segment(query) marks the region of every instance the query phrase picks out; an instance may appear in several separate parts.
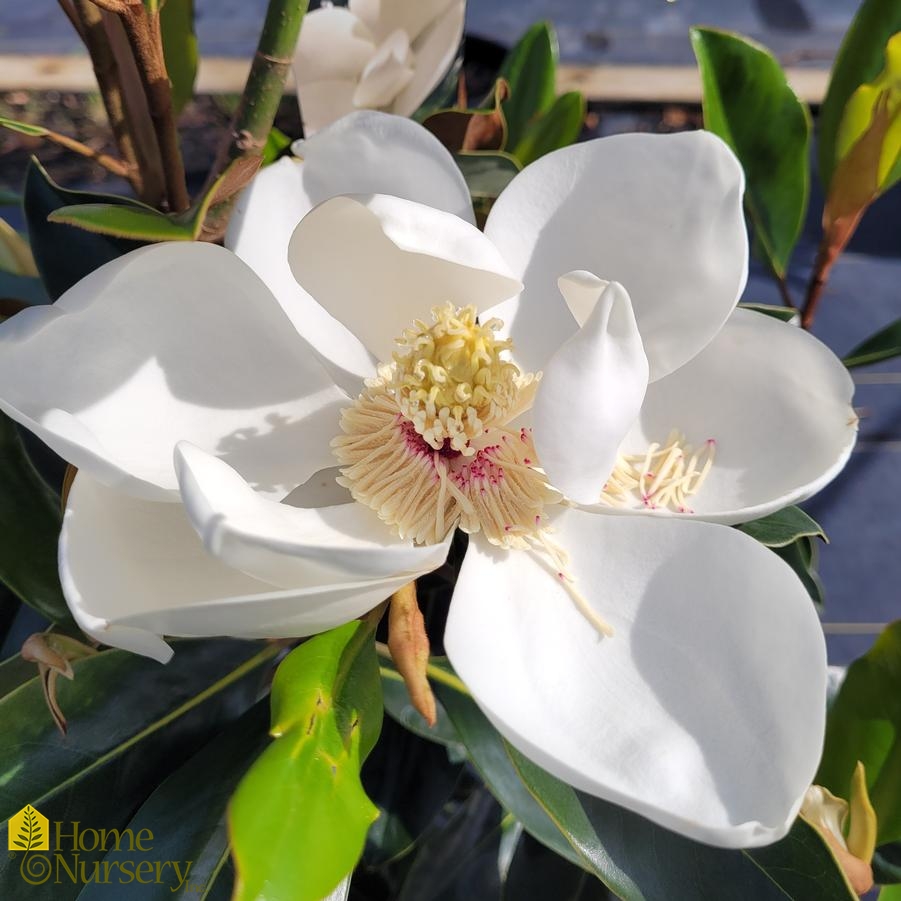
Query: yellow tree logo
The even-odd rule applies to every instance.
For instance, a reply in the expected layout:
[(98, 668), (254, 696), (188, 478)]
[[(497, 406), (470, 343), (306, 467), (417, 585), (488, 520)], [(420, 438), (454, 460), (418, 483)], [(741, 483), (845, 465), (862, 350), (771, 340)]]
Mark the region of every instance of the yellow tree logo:
[(12, 851), (34, 851), (49, 850), (49, 820), (30, 805), (26, 806), (11, 818), (8, 825), (8, 848)]

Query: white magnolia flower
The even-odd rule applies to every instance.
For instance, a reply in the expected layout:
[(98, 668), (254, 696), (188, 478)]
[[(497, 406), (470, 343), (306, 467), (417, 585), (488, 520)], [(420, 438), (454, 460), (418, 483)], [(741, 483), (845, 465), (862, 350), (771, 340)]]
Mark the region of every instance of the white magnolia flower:
[[(358, 617), (409, 580), (442, 564), (455, 523), (472, 533), (449, 613), (445, 643), (454, 666), (498, 730), (533, 760), (567, 782), (697, 839), (725, 846), (758, 846), (782, 836), (792, 821), (818, 764), (824, 726), (826, 671), (824, 636), (797, 577), (773, 554), (740, 532), (696, 519), (740, 521), (806, 497), (842, 468), (855, 438), (850, 379), (839, 361), (810, 334), (735, 306), (747, 273), (741, 169), (724, 144), (709, 134), (613, 137), (561, 150), (528, 167), (501, 196), (482, 235), (475, 227), (467, 189), (449, 154), (423, 128), (399, 117), (359, 112), (303, 144), (304, 161), (283, 160), (261, 173), (241, 200), (225, 249), (199, 244), (164, 244), (136, 251), (99, 269), (49, 308), (28, 309), (0, 327), (0, 406), (79, 468), (64, 519), (59, 562), (66, 597), (80, 625), (101, 641), (167, 660), (166, 635), (300, 636)], [(661, 457), (653, 448), (673, 429), (681, 433)], [(695, 459), (681, 450), (686, 442), (704, 449)], [(563, 505), (560, 489), (584, 506)], [(706, 438), (718, 440), (712, 464)]]
[(411, 116), (431, 94), (448, 73), (459, 49), (463, 34), (466, 0), (350, 0), (346, 8), (327, 2), (304, 17), (294, 61), (294, 71), (305, 132), (308, 136), (356, 109), (378, 109), (404, 116)]

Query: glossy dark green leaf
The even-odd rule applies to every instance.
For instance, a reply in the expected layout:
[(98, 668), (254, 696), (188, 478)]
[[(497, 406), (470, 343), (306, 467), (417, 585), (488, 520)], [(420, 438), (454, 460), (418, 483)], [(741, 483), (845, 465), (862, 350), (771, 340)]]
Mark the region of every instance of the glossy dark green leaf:
[(824, 188), (828, 189), (837, 163), (836, 146), (838, 131), (847, 102), (858, 86), (872, 81), (880, 74), (885, 62), (885, 46), (891, 36), (901, 30), (901, 4), (896, 0), (863, 0), (835, 59), (829, 85), (818, 116), (818, 147), (820, 176)]
[(37, 278), (11, 274), (7, 272), (0, 272), (0, 299), (8, 298), (22, 301), (29, 305), (50, 303), (50, 300), (40, 278)]
[(8, 206), (17, 205), (22, 202), (22, 196), (18, 193), (1, 186), (0, 187), (0, 206)]
[(822, 607), (825, 601), (825, 595), (823, 585), (818, 574), (818, 549), (816, 540), (806, 536), (802, 536), (795, 541), (785, 546), (771, 548), (777, 555), (792, 568), (804, 586), (815, 606)]
[(858, 760), (864, 764), (870, 798), (878, 818), (878, 843), (901, 841), (901, 620), (889, 626), (865, 655), (852, 663), (828, 714), (824, 753), (816, 781), (840, 797), (848, 797), (851, 777)]
[(353, 869), (362, 852), (367, 831), (379, 812), (366, 795), (360, 780), (360, 767), (376, 742), (381, 727), (382, 705), (378, 664), (373, 643), (375, 620), (352, 622), (311, 639), (292, 652), (279, 667), (272, 688), (272, 733), (276, 738), (241, 781), (230, 806), (229, 821), (238, 876), (234, 901), (258, 901), (290, 897), (294, 901), (320, 901)]
[(0, 535), (0, 578), (20, 599), (52, 622), (73, 624), (63, 596), (58, 576), (57, 551), (59, 533), (62, 521), (59, 498), (40, 477), (27, 455), (16, 427), (8, 417), (0, 412)]
[(149, 207), (127, 206), (105, 203), (91, 203), (67, 206), (51, 213), (48, 218), (50, 223), (69, 225), (96, 234), (146, 243), (169, 241), (193, 241), (196, 235), (195, 224), (189, 220), (179, 219), (159, 212)]
[(585, 97), (579, 92), (568, 92), (558, 96), (549, 109), (532, 124), (528, 126), (519, 142), (513, 147), (511, 152), (524, 167), (543, 155), (575, 143), (581, 134), (587, 110)]
[(860, 366), (868, 365), (901, 356), (901, 319), (899, 319), (874, 334), (857, 346), (842, 359), (848, 369)]
[(502, 104), (507, 126), (507, 148), (516, 147), (523, 138), (531, 121), (550, 109), (556, 97), (556, 68), (559, 51), (555, 32), (550, 22), (538, 22), (529, 29), (511, 50), (502, 63), (498, 76), (508, 82), (510, 89), (510, 98)]
[(782, 305), (779, 306), (775, 305), (752, 303), (740, 303), (739, 307), (752, 310), (779, 320), (788, 323), (794, 320), (799, 321), (799, 314), (796, 309)]
[[(106, 650), (74, 663), (75, 680), (57, 680), (58, 700), (70, 723), (67, 737), (60, 736), (44, 704), (36, 668), (32, 677), (0, 698), (0, 816), (1, 823), (29, 802), (53, 823), (79, 821), (83, 828), (123, 829), (137, 808), (161, 781), (229, 722), (236, 718), (257, 698), (266, 669), (277, 653), (277, 647), (233, 640), (175, 641), (175, 657), (166, 665), (119, 650)], [(21, 897), (22, 883), (17, 862), (0, 854), (0, 898)], [(28, 898), (38, 901), (64, 901), (75, 898), (82, 887), (50, 884), (28, 887)], [(101, 850), (80, 855), (89, 867), (104, 855)], [(0, 829), (0, 844), (6, 847), (6, 823)]]
[(194, 0), (167, 0), (160, 11), (160, 22), (165, 60), (172, 89), (172, 101), (176, 116), (192, 97), (198, 64), (198, 46), (194, 26)]
[[(152, 834), (152, 848), (142, 854), (126, 847), (110, 849), (102, 860), (115, 874), (123, 861), (162, 860), (180, 864), (163, 870), (157, 894), (180, 901), (208, 898), (214, 882), (223, 873), (233, 880), (226, 820), (226, 811), (229, 799), (243, 774), (268, 743), (268, 700), (262, 700), (216, 736), (160, 784), (129, 821), (126, 828), (137, 834), (144, 828)], [(85, 887), (78, 896), (78, 901), (120, 901), (124, 887), (113, 878), (107, 883), (94, 883)]]
[(472, 151), (455, 154), (455, 159), (467, 183), (479, 225), (483, 227), (493, 205), (499, 195), (521, 169), (517, 160), (507, 153), (486, 151)]
[(70, 287), (101, 265), (143, 245), (142, 243), (92, 233), (67, 225), (48, 222), (48, 215), (68, 205), (102, 203), (120, 205), (138, 209), (146, 208), (124, 197), (69, 191), (61, 188), (53, 182), (34, 158), (26, 172), (24, 208), (32, 252), (47, 292), (54, 301)]
[(797, 506), (790, 506), (760, 519), (742, 524), (739, 529), (768, 547), (783, 547), (802, 537), (816, 537), (826, 540), (826, 536), (821, 526), (807, 514)]
[(875, 881), (879, 884), (901, 884), (901, 841), (880, 846), (877, 848), (872, 862)]
[(765, 48), (737, 34), (708, 28), (692, 28), (691, 37), (702, 79), (705, 127), (719, 136), (734, 150), (744, 169), (747, 181), (745, 203), (755, 231), (755, 237), (774, 273), (780, 278), (784, 277), (790, 255), (802, 228), (809, 195), (809, 146), (811, 125), (809, 112), (790, 87), (778, 62)]
[(676, 898), (690, 898), (694, 901), (782, 901), (851, 901), (855, 898), (821, 837), (800, 820), (785, 839), (767, 848), (733, 852), (697, 843), (660, 827), (630, 811), (576, 791), (532, 763), (501, 738), (468, 696), (446, 684), (435, 682), (434, 686), (468, 749), (473, 762), (502, 805), (514, 815), (535, 838), (570, 861), (594, 874), (620, 897), (632, 901), (669, 901)]

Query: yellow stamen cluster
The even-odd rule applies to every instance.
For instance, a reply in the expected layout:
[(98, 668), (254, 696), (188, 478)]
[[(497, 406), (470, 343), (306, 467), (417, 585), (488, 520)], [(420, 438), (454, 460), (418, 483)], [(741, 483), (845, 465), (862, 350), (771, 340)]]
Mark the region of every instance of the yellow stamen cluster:
[(601, 502), (611, 506), (625, 506), (639, 504), (649, 509), (671, 509), (681, 513), (694, 512), (687, 506), (688, 499), (698, 492), (713, 466), (716, 442), (709, 438), (700, 448), (694, 449), (686, 443), (685, 436), (673, 430), (663, 445), (652, 443), (645, 454), (621, 456), (601, 493)]
[(379, 381), (395, 399), (402, 415), (409, 420), (428, 445), (436, 450), (447, 447), (469, 457), (475, 452), (469, 443), (491, 425), (506, 420), (517, 399), (520, 377), (519, 369), (512, 362), (501, 358), (502, 352), (510, 350), (510, 340), (497, 340), (495, 333), (502, 324), (494, 318), (483, 324), (478, 323), (476, 307), (470, 306), (460, 309), (449, 303), (432, 309), (433, 325), (417, 320), (397, 342), (400, 350), (393, 354), (393, 363), (379, 367)]

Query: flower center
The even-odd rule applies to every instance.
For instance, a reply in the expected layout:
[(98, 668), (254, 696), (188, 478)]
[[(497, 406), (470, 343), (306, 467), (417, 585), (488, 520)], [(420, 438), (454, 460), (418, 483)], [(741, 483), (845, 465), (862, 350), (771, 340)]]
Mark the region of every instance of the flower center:
[(682, 513), (692, 513), (687, 500), (699, 491), (713, 466), (717, 441), (709, 437), (697, 450), (687, 444), (684, 436), (674, 429), (663, 445), (652, 443), (645, 454), (620, 456), (614, 469), (603, 488), (600, 498), (601, 502), (610, 506), (643, 506), (649, 509), (670, 509)]
[(489, 426), (509, 419), (520, 389), (521, 374), (515, 364), (500, 355), (511, 348), (510, 340), (497, 340), (495, 333), (502, 325), (496, 318), (479, 325), (475, 306), (458, 309), (449, 303), (432, 309), (433, 325), (418, 321), (397, 341), (399, 351), (393, 354), (393, 364), (379, 367), (379, 376), (384, 382), (386, 390), (394, 396), (401, 413), (430, 447), (440, 451), (446, 447), (470, 457), (477, 451), (470, 443)]

